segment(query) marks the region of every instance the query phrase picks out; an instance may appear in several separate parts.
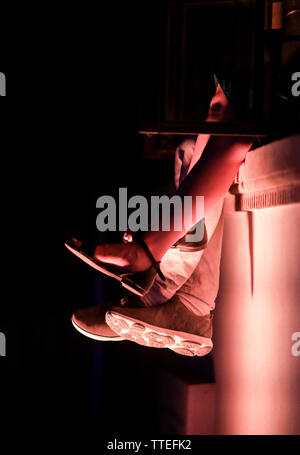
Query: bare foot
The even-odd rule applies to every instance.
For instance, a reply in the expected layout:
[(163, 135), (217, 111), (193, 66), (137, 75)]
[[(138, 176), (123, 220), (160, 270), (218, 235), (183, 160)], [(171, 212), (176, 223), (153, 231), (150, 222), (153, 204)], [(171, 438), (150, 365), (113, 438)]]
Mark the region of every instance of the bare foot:
[(150, 268), (152, 264), (149, 258), (141, 246), (135, 243), (130, 244), (108, 244), (98, 245), (95, 250), (94, 254), (94, 258), (99, 261), (114, 265), (120, 267), (120, 272), (127, 273), (132, 273), (144, 271)]

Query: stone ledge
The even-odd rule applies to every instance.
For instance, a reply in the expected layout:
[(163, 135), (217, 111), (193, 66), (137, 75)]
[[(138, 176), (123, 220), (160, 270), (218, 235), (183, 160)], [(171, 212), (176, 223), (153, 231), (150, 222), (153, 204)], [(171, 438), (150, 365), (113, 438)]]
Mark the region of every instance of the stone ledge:
[(294, 136), (288, 137), (254, 150), (248, 153), (245, 161), (241, 166), (237, 175), (235, 182), (230, 189), (230, 193), (236, 196), (235, 206), (236, 210), (244, 211), (261, 209), (300, 202), (300, 134)]

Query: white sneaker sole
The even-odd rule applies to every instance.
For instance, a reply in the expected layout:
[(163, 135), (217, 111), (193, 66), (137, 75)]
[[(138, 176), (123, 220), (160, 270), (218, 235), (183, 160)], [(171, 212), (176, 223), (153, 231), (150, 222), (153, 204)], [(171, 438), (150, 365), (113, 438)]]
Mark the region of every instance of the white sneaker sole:
[(212, 339), (195, 335), (184, 332), (174, 331), (154, 326), (113, 311), (108, 311), (106, 314), (106, 321), (110, 328), (116, 333), (127, 340), (132, 341), (144, 346), (159, 348), (168, 348), (179, 354), (187, 356), (203, 356), (207, 354), (212, 350), (213, 346)]
[(81, 328), (71, 319), (71, 321), (75, 329), (83, 335), (89, 338), (99, 341), (122, 341), (126, 339), (117, 335), (116, 337), (106, 337), (98, 335), (88, 332)]

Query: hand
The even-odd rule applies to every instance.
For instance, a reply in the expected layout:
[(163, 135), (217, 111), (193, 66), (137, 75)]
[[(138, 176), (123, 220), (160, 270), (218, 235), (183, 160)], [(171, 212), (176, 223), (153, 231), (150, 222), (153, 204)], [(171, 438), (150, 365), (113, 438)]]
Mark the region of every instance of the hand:
[(236, 119), (236, 115), (234, 110), (230, 104), (223, 91), (219, 83), (215, 94), (211, 101), (207, 119), (205, 121), (218, 122), (230, 122)]

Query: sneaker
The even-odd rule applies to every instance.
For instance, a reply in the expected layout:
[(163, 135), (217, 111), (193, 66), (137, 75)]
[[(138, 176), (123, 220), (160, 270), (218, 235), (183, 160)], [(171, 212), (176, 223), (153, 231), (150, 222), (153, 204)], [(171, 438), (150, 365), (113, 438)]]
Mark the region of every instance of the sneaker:
[(190, 356), (203, 356), (209, 353), (213, 349), (212, 336), (212, 315), (198, 316), (193, 313), (185, 307), (175, 295), (174, 297), (164, 304), (153, 307), (143, 308), (129, 308), (115, 307), (107, 311), (106, 316), (106, 321), (109, 327), (117, 334), (124, 339), (132, 341), (144, 346), (160, 348), (168, 348), (179, 354)]
[(82, 334), (97, 341), (121, 341), (125, 339), (121, 337), (110, 328), (105, 321), (105, 315), (108, 310), (117, 304), (125, 306), (135, 305), (133, 306), (143, 305), (139, 298), (132, 296), (129, 297), (124, 297), (105, 304), (82, 309), (75, 312), (72, 316), (71, 321), (76, 330), (77, 330)]

